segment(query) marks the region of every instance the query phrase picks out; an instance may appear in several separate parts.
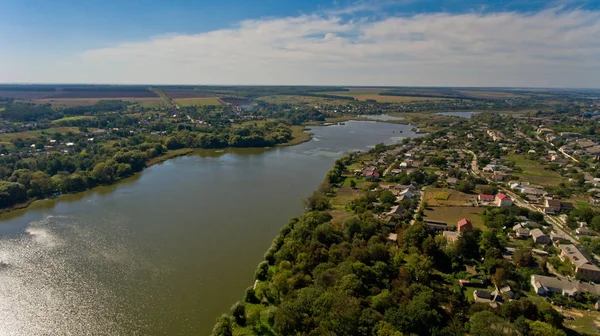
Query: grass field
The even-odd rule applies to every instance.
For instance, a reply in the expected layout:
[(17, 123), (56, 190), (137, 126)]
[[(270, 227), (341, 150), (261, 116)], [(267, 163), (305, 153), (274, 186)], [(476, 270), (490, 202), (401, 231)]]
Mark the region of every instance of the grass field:
[(430, 206), (464, 206), (468, 201), (472, 201), (476, 200), (476, 195), (465, 194), (452, 189), (438, 188), (428, 188), (425, 190), (424, 199), (426, 203)]
[(600, 312), (594, 311), (587, 311), (575, 309), (564, 309), (555, 306), (555, 308), (565, 316), (574, 318), (574, 320), (565, 320), (565, 326), (580, 333), (592, 335), (597, 335), (600, 331)]
[(178, 105), (183, 106), (209, 106), (213, 105), (215, 106), (222, 105), (220, 100), (218, 98), (212, 97), (210, 98), (182, 98), (174, 99), (174, 100)]
[(451, 207), (428, 207), (424, 212), (424, 219), (447, 222), (450, 225), (456, 226), (457, 222), (465, 217), (470, 220), (475, 228), (484, 229), (484, 222), (480, 215), (485, 212), (485, 208), (473, 207), (465, 207), (453, 206)]
[(37, 104), (49, 104), (53, 107), (67, 107), (86, 106), (93, 105), (99, 101), (104, 100), (117, 100), (128, 101), (132, 102), (137, 103), (144, 107), (161, 107), (163, 104), (161, 98), (157, 97), (124, 97), (122, 98), (59, 98), (39, 99), (33, 100)]
[[(0, 135), (0, 141), (10, 141), (14, 139), (23, 139), (34, 138), (38, 137), (42, 134), (46, 134), (50, 135), (56, 133), (60, 133), (64, 134), (69, 132), (76, 133), (80, 133), (79, 128), (77, 127), (54, 127), (50, 128), (41, 130), (28, 131), (15, 133), (4, 133)], [(95, 129), (88, 128), (89, 131), (93, 131)]]
[(91, 116), (72, 116), (70, 117), (66, 117), (52, 121), (52, 123), (58, 123), (62, 122), (79, 120), (86, 119), (93, 119), (93, 117)]
[[(350, 96), (361, 101), (372, 100), (376, 100), (377, 102), (388, 103), (402, 103), (424, 101), (436, 101), (445, 100), (445, 98), (431, 98), (427, 97), (407, 96), (385, 96), (379, 95), (377, 91), (333, 91), (329, 92), (319, 92), (319, 94), (324, 94), (344, 96)], [(382, 89), (379, 92), (389, 91), (388, 90)]]
[(515, 162), (516, 167), (521, 168), (523, 172), (519, 173), (513, 173), (513, 175), (518, 176), (523, 181), (530, 182), (534, 184), (549, 185), (557, 185), (564, 180), (558, 172), (545, 169), (547, 166), (541, 164), (537, 161), (527, 159), (525, 156), (517, 154), (508, 155), (508, 159)]

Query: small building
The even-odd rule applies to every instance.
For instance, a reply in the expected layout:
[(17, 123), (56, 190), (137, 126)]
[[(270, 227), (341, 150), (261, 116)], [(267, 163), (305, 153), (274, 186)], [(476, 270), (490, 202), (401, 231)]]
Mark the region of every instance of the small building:
[(394, 217), (401, 217), (405, 215), (407, 211), (405, 208), (400, 205), (396, 205), (391, 208), (391, 210), (385, 214)]
[(388, 240), (390, 241), (397, 242), (398, 235), (395, 233), (390, 233), (388, 236)]
[(493, 301), (494, 301), (495, 297), (493, 296), (491, 291), (482, 289), (478, 289), (473, 292), (474, 300), (476, 302), (482, 302), (487, 303)]
[(480, 202), (485, 202), (490, 203), (494, 201), (494, 197), (493, 195), (483, 194), (479, 194), (477, 200)]
[(574, 281), (562, 280), (551, 277), (539, 275), (531, 275), (531, 284), (537, 295), (550, 296), (554, 294), (560, 294), (569, 297), (573, 297), (581, 293), (589, 293), (597, 297), (600, 297), (600, 286), (592, 283), (587, 283), (579, 281)]
[(496, 195), (495, 200), (497, 206), (500, 207), (512, 206), (513, 202), (511, 198), (508, 195), (500, 193)]
[(424, 219), (423, 222), (426, 226), (428, 230), (433, 231), (454, 231), (456, 227), (450, 226), (449, 226), (447, 222), (437, 221)]
[(530, 235), (530, 231), (526, 228), (522, 226), (523, 225), (519, 223), (514, 226), (513, 227), (514, 237), (520, 239), (527, 239)]
[(575, 272), (578, 278), (585, 280), (597, 282), (600, 281), (600, 268), (592, 263), (589, 258), (584, 255), (575, 245), (569, 244), (560, 245), (561, 252), (560, 256), (562, 260), (569, 260), (575, 267)]
[(460, 232), (469, 232), (473, 230), (473, 227), (471, 221), (466, 218), (464, 218), (457, 222), (457, 231)]
[(538, 228), (531, 230), (530, 234), (536, 244), (540, 244), (547, 245), (551, 244), (551, 240), (550, 237), (545, 234)]
[(587, 226), (583, 226), (576, 229), (577, 234), (582, 235), (593, 235), (593, 233)]

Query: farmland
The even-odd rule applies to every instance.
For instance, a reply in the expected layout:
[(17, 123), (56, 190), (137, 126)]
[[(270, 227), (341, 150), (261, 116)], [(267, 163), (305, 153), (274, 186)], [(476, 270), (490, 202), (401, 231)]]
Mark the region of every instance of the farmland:
[(213, 105), (216, 106), (221, 105), (221, 101), (217, 98), (213, 97), (209, 98), (186, 98), (174, 99), (174, 100), (178, 105), (183, 106), (209, 106)]

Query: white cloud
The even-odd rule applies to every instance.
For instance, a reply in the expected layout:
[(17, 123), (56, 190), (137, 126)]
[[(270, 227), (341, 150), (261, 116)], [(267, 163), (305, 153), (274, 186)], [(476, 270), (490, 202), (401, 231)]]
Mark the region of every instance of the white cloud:
[(0, 63), (0, 81), (128, 83), (219, 84), (293, 84), (459, 86), (521, 86), (600, 87), (600, 12), (579, 10), (569, 11), (554, 9), (528, 14), (511, 12), (452, 14), (424, 14), (407, 17), (391, 17), (374, 21), (362, 19), (344, 20), (335, 15), (304, 15), (296, 17), (243, 21), (236, 27), (191, 35), (163, 35), (144, 41), (126, 43), (107, 48), (86, 51), (70, 59), (52, 61), (47, 64), (3, 71)]

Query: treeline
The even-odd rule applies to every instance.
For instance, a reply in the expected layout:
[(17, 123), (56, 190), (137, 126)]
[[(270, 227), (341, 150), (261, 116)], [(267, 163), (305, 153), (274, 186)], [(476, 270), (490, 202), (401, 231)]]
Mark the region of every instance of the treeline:
[(290, 128), (282, 124), (276, 124), (266, 125), (263, 127), (246, 127), (238, 129), (233, 129), (227, 128), (210, 133), (198, 132), (193, 132), (186, 130), (171, 135), (166, 139), (165, 144), (168, 149), (193, 148), (206, 148), (245, 147), (268, 147), (273, 146), (287, 142), (292, 139), (292, 132)]
[(0, 160), (0, 207), (4, 208), (13, 206), (31, 199), (40, 199), (64, 193), (79, 192), (99, 185), (110, 184), (144, 169), (148, 160), (159, 156), (166, 152), (166, 148), (160, 143), (141, 142), (142, 138), (123, 141), (123, 148), (106, 148), (97, 145), (85, 147), (79, 144), (73, 154), (65, 154), (56, 152), (38, 156), (29, 160), (24, 160), (14, 155), (4, 156)]
[(39, 105), (33, 103), (17, 102), (8, 102), (5, 106), (5, 111), (0, 112), (0, 116), (4, 119), (9, 121), (26, 122), (36, 121), (42, 119), (49, 119), (53, 117), (54, 111), (49, 104)]
[(31, 92), (29, 91), (39, 92), (51, 92), (56, 91), (56, 88), (54, 87), (43, 85), (42, 86), (36, 85), (0, 85), (0, 91), (24, 91)]
[(92, 105), (84, 106), (80, 106), (65, 108), (58, 112), (62, 114), (68, 116), (90, 114), (94, 114), (103, 112), (116, 111), (121, 111), (127, 108), (132, 103), (120, 100), (101, 100)]
[[(179, 130), (171, 130), (168, 136), (133, 135), (126, 130), (113, 131), (103, 136), (114, 141), (112, 146), (88, 141), (86, 133), (65, 135), (55, 134), (51, 135), (53, 139), (64, 143), (68, 141), (73, 142), (73, 146), (69, 147), (67, 152), (53, 152), (22, 156), (19, 152), (9, 152), (4, 147), (0, 162), (0, 208), (10, 207), (28, 200), (44, 198), (59, 194), (77, 192), (100, 185), (112, 183), (142, 170), (150, 160), (165, 154), (168, 150), (185, 148), (265, 147), (272, 146), (292, 140), (292, 133), (289, 127), (280, 123), (269, 123), (259, 126), (249, 126), (241, 128), (207, 129), (203, 132), (193, 131), (183, 128)], [(35, 143), (36, 148), (43, 148), (48, 142), (49, 136), (42, 135)], [(27, 142), (17, 138), (13, 143), (17, 149), (30, 146), (31, 141)]]

